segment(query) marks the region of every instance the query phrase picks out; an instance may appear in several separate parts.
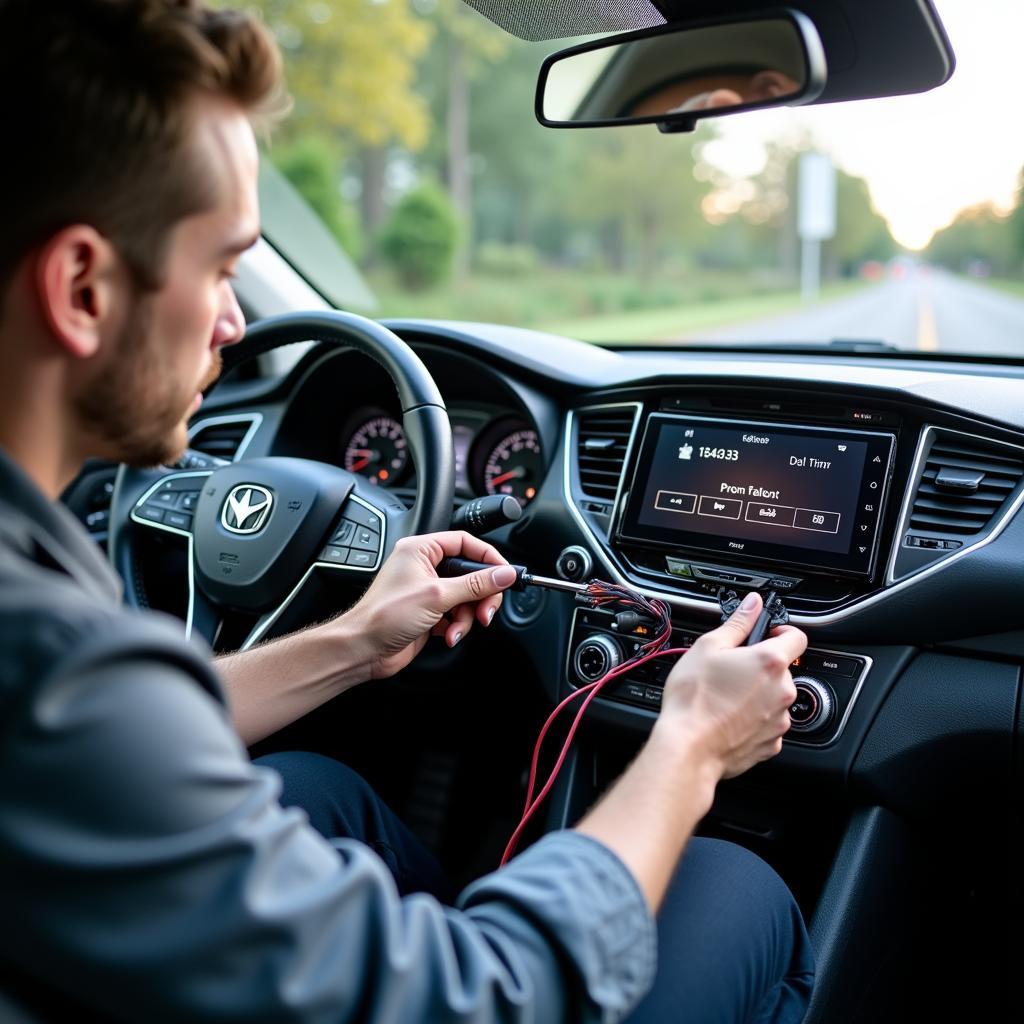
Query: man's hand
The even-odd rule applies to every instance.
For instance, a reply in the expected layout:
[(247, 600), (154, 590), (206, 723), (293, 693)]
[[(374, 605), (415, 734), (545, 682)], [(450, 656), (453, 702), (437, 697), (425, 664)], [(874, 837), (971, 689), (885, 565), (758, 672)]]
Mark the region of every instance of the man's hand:
[[(515, 572), (495, 548), (466, 533), (451, 531), (401, 539), (364, 596), (342, 619), (358, 628), (359, 637), (366, 650), (370, 678), (382, 678), (395, 674), (411, 662), (431, 636), (443, 636), (448, 646), (453, 648), (466, 636), (475, 621), (488, 626), (502, 601), (501, 592), (515, 581)], [(449, 579), (438, 577), (435, 568), (443, 558), (453, 556), (493, 564), (498, 568)]]
[(669, 730), (680, 729), (694, 738), (715, 764), (719, 777), (729, 778), (780, 752), (783, 734), (791, 727), (788, 709), (797, 696), (788, 666), (807, 649), (807, 636), (794, 627), (785, 626), (775, 629), (771, 637), (751, 647), (741, 647), (762, 608), (760, 596), (752, 593), (724, 625), (698, 639), (691, 650), (675, 664), (667, 680), (659, 726)]
[(736, 775), (781, 750), (781, 737), (789, 728), (788, 708), (796, 696), (788, 665), (806, 649), (807, 638), (796, 628), (779, 627), (772, 637), (752, 647), (741, 647), (761, 610), (761, 599), (755, 594), (720, 628), (700, 638), (672, 670), (666, 682), (662, 708), (650, 738), (633, 763), (594, 809), (576, 827), (611, 848), (633, 872), (653, 912), (658, 910), (687, 839), (711, 807), (719, 779)]

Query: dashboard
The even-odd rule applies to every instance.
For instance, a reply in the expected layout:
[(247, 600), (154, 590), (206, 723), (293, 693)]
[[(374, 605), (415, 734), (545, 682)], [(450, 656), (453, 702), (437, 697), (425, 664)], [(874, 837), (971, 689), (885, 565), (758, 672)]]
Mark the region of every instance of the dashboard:
[[(513, 328), (407, 321), (388, 324), (422, 357), (445, 398), (452, 426), (459, 505), (484, 494), (512, 494), (524, 509), (521, 519), (488, 535), (508, 557), (543, 575), (561, 575), (574, 582), (597, 575), (663, 600), (672, 608), (681, 641), (715, 625), (727, 594), (756, 589), (783, 597), (789, 618), (811, 636), (806, 687), (797, 689), (809, 718), (786, 742), (795, 761), (814, 748), (816, 770), (845, 772), (908, 657), (925, 648), (1024, 658), (1024, 636), (1016, 616), (1024, 590), (1017, 562), (1024, 545), (1024, 430), (1018, 369), (919, 363), (913, 360), (720, 352), (614, 352)], [(408, 453), (390, 380), (375, 363), (356, 353), (312, 351), (258, 400), (248, 384), (244, 403), (263, 420), (249, 455), (299, 455), (345, 467), (409, 506), (415, 496), (416, 472)], [(637, 639), (615, 634), (611, 625), (574, 607), (569, 596), (526, 592), (508, 595), (501, 620), (528, 653), (552, 701), (593, 679), (597, 669), (624, 659)], [(657, 673), (624, 678), (594, 703), (599, 716), (626, 729), (649, 729), (665, 682)], [(217, 422), (234, 403), (227, 384), (216, 408), (203, 411)]]

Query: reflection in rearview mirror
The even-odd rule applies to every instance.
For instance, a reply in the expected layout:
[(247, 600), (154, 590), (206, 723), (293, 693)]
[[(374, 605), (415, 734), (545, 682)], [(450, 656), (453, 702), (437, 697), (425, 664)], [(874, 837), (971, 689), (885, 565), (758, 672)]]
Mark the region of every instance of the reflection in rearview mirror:
[(794, 11), (781, 11), (764, 17), (695, 26), (670, 25), (597, 41), (554, 54), (545, 61), (538, 86), (537, 114), (543, 124), (560, 127), (659, 122), (689, 127), (700, 118), (776, 105), (809, 102), (820, 95), (825, 83), (825, 61), (820, 39), (810, 19)]

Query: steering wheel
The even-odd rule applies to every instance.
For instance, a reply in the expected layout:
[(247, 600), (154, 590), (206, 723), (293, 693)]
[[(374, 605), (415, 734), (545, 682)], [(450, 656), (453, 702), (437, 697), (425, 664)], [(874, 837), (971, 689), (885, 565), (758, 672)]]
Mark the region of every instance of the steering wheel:
[(120, 466), (111, 500), (109, 545), (112, 561), (126, 583), (126, 603), (143, 605), (137, 541), (142, 531), (159, 530), (183, 537), (189, 549), (187, 635), (201, 635), (212, 644), (227, 609), (256, 614), (256, 623), (240, 649), (246, 649), (263, 638), (316, 572), (328, 572), (367, 582), (401, 537), (446, 529), (450, 527), (454, 486), (454, 459), (450, 423), (440, 392), (423, 363), (404, 341), (375, 321), (340, 311), (280, 315), (254, 324), (243, 343), (224, 352), (224, 374), (243, 362), (285, 345), (313, 340), (328, 346), (353, 349), (374, 358), (391, 377), (401, 402), (403, 425), (419, 483), (411, 510), (358, 475), (332, 465), (300, 458), (271, 457), (244, 459), (228, 465), (204, 456), (193, 457), (187, 468), (136, 469)]

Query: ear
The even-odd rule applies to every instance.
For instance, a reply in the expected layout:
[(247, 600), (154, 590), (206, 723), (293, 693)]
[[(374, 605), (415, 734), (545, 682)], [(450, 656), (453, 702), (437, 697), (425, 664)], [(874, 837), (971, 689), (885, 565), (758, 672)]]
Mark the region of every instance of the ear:
[(37, 253), (35, 283), (42, 314), (55, 340), (65, 351), (78, 358), (89, 358), (97, 352), (111, 320), (125, 304), (118, 293), (128, 285), (120, 256), (111, 243), (89, 225), (71, 225), (51, 237)]

